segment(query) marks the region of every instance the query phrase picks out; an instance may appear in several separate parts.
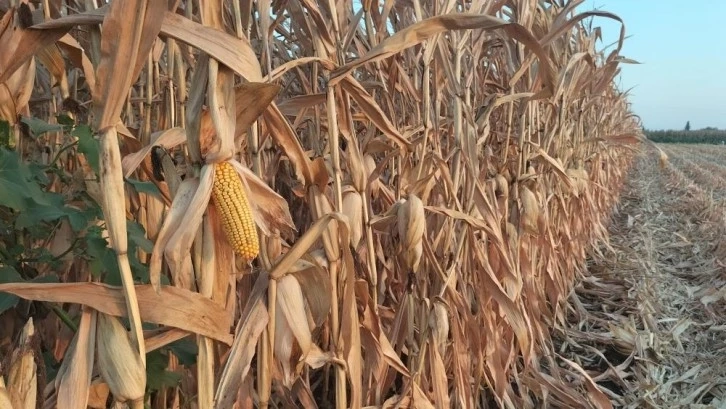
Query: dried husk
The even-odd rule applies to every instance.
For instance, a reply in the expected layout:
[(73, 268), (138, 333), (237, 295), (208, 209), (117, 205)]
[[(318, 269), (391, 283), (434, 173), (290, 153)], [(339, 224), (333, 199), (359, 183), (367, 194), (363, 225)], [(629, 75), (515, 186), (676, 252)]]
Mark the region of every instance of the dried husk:
[(146, 370), (136, 351), (131, 344), (126, 330), (121, 324), (117, 318), (104, 314), (99, 314), (98, 319), (96, 337), (96, 342), (98, 354), (98, 360), (97, 367), (101, 375), (108, 385), (116, 401), (121, 402), (129, 402), (134, 408), (142, 404), (145, 393), (146, 381)]
[(524, 232), (534, 235), (539, 235), (539, 231), (538, 220), (540, 216), (540, 209), (539, 204), (535, 195), (527, 186), (521, 186), (520, 191), (520, 198), (522, 207), (521, 220), (521, 225)]
[(0, 375), (0, 408), (14, 409), (11, 401), (10, 396), (5, 384), (4, 378)]
[(88, 404), (95, 352), (96, 328), (96, 311), (89, 308), (84, 308), (78, 330), (66, 352), (63, 360), (56, 376), (55, 385), (57, 396), (57, 408), (85, 408)]
[(400, 205), (397, 212), (398, 233), (401, 243), (403, 257), (406, 267), (413, 272), (417, 272), (420, 264), (423, 251), (423, 236), (426, 229), (426, 222), (423, 203), (416, 195), (410, 194), (405, 202)]
[(275, 355), (282, 365), (283, 371), (283, 383), (288, 387), (292, 386), (294, 379), (298, 372), (298, 362), (305, 359), (312, 345), (312, 336), (307, 317), (307, 310), (304, 297), (299, 283), (294, 275), (288, 275), (279, 280), (277, 288), (277, 298), (275, 340)]
[(358, 192), (352, 189), (345, 189), (343, 195), (343, 206), (342, 213), (348, 217), (348, 220), (351, 231), (350, 238), (350, 244), (354, 250), (357, 248), (361, 240), (363, 233), (363, 204), (361, 196)]
[(35, 327), (31, 318), (23, 328), (19, 339), (18, 346), (13, 352), (11, 358), (7, 378), (7, 392), (14, 409), (35, 409), (38, 396), (37, 389), (37, 367), (35, 362), (36, 358), (32, 345), (35, 334)]
[(380, 180), (378, 177), (372, 179), (371, 177), (377, 166), (374, 158), (371, 154), (367, 154), (363, 156), (363, 161), (367, 175), (367, 180), (371, 187), (371, 193), (372, 197), (377, 197), (378, 195)]
[[(316, 220), (324, 216), (333, 212), (333, 209), (329, 199), (324, 193), (320, 191), (316, 185), (311, 185), (309, 189), (308, 197)], [(328, 227), (324, 233), (322, 239), (326, 256), (330, 262), (340, 259), (340, 250), (339, 245), (337, 221), (331, 221)]]
[(440, 354), (444, 354), (447, 341), (449, 337), (449, 324), (448, 307), (442, 298), (437, 298), (433, 300), (431, 313), (429, 317), (429, 327), (432, 332), (435, 342)]

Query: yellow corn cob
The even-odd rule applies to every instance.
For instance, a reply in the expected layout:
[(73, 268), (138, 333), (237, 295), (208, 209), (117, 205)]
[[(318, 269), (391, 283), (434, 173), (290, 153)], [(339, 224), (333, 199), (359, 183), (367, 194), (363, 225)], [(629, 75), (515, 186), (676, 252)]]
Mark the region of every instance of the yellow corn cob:
[(238, 255), (248, 260), (254, 259), (259, 251), (259, 243), (251, 208), (243, 185), (238, 174), (232, 165), (226, 161), (215, 165), (215, 174), (212, 194), (215, 205), (218, 211), (228, 240)]

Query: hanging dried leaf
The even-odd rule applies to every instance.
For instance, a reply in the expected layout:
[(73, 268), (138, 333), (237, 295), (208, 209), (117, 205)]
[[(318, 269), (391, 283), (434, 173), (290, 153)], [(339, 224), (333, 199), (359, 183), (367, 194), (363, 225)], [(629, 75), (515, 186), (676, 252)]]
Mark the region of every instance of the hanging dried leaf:
[(63, 27), (44, 30), (39, 30), (32, 28), (24, 28), (19, 25), (18, 21), (16, 8), (11, 8), (5, 12), (3, 16), (0, 20), (0, 42), (3, 46), (3, 51), (0, 55), (0, 83), (4, 83), (22, 66), (28, 63), (34, 56), (37, 51), (53, 43), (66, 34), (70, 27)]
[[(101, 60), (96, 72), (97, 88), (94, 95), (95, 123), (95, 129), (100, 130), (114, 125), (118, 121), (130, 86), (138, 76), (142, 66), (145, 62), (154, 40), (160, 29), (166, 9), (165, 2), (137, 0), (133, 0), (125, 2), (112, 2), (103, 19), (101, 49)], [(128, 66), (129, 62), (133, 64), (134, 70), (118, 70), (117, 67)]]
[[(149, 285), (136, 285), (139, 309), (144, 321), (170, 326), (201, 334), (228, 344), (231, 343), (231, 337), (228, 330), (231, 324), (229, 317), (219, 305), (200, 295), (186, 290), (167, 286), (161, 287), (160, 295)], [(91, 307), (105, 314), (121, 317), (126, 316), (126, 311), (123, 293), (120, 288), (96, 283), (69, 283), (49, 284), (27, 283), (0, 284), (0, 291), (11, 293), (28, 300), (64, 303), (76, 303)]]
[(78, 330), (66, 352), (55, 380), (55, 386), (57, 393), (57, 407), (62, 408), (85, 408), (89, 403), (89, 396), (93, 367), (96, 343), (96, 311), (84, 307)]

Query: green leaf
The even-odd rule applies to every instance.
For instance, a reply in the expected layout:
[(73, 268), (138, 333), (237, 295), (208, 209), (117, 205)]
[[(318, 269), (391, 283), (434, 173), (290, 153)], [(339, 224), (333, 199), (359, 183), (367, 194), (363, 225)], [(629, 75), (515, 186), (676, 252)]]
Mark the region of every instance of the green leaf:
[(57, 122), (62, 125), (71, 127), (75, 125), (75, 121), (70, 117), (67, 115), (63, 114), (60, 114), (56, 115)]
[(54, 221), (65, 215), (61, 209), (51, 206), (42, 206), (29, 204), (26, 210), (19, 214), (16, 223), (16, 229), (25, 229), (38, 224), (44, 221)]
[(92, 209), (81, 210), (69, 207), (65, 207), (66, 215), (72, 228), (74, 232), (78, 232), (86, 228), (89, 224), (95, 217), (96, 212)]
[(75, 128), (70, 134), (78, 138), (78, 151), (84, 154), (91, 168), (97, 173), (99, 172), (99, 141), (94, 138), (90, 127), (86, 125), (82, 125)]
[(17, 211), (24, 211), (27, 207), (27, 200), (30, 199), (34, 201), (38, 204), (49, 205), (45, 194), (37, 183), (31, 182), (33, 175), (29, 168), (19, 160), (18, 154), (0, 147), (0, 192), (12, 192), (12, 194), (4, 194), (0, 195), (0, 205), (9, 207)]
[(147, 376), (147, 387), (152, 391), (162, 390), (164, 388), (177, 386), (181, 379), (181, 374), (175, 372), (167, 371), (169, 357), (160, 350), (156, 350), (147, 354), (146, 368)]
[(151, 253), (153, 250), (153, 243), (145, 237), (145, 229), (139, 224), (134, 221), (127, 220), (128, 250), (130, 266), (136, 280), (145, 283), (149, 283), (149, 270), (147, 265), (141, 262), (138, 258), (137, 248), (140, 248), (147, 253)]
[(60, 282), (58, 276), (54, 274), (50, 274), (44, 276), (36, 277), (35, 279), (31, 280), (30, 281), (30, 282), (35, 283), (58, 283)]
[(46, 379), (51, 380), (55, 379), (57, 375), (58, 371), (60, 367), (60, 362), (56, 361), (52, 350), (45, 350), (42, 352), (42, 356), (44, 363), (45, 373)]
[(10, 148), (11, 135), (12, 131), (9, 122), (4, 120), (0, 120), (0, 147), (5, 148)]
[[(29, 252), (36, 262), (41, 263), (47, 263), (52, 264), (54, 260), (54, 256), (52, 254), (49, 250), (45, 248), (40, 247), (38, 248), (33, 248), (29, 249)], [(48, 235), (48, 230), (45, 228), (44, 235)]]
[(50, 124), (38, 118), (32, 117), (22, 117), (21, 122), (25, 123), (30, 128), (32, 136), (36, 137), (44, 133), (54, 131), (63, 131), (63, 126), (58, 124)]
[(95, 227), (89, 228), (86, 237), (86, 252), (89, 257), (89, 269), (94, 276), (98, 277), (105, 273), (104, 283), (112, 285), (121, 285), (120, 273), (116, 256), (113, 250), (109, 247), (106, 239), (101, 236), (101, 228)]
[(150, 283), (149, 270), (148, 266), (139, 260), (134, 249), (134, 253), (129, 255), (129, 262), (134, 279), (136, 281), (143, 284), (147, 284)]
[(28, 228), (44, 222), (53, 222), (64, 217), (67, 217), (74, 231), (79, 231), (87, 226), (88, 222), (87, 216), (81, 210), (70, 207), (64, 205), (63, 196), (53, 193), (47, 193), (46, 196), (51, 205), (42, 205), (35, 203), (28, 204), (26, 211), (19, 214), (16, 223), (16, 228), (21, 229)]
[[(120, 272), (116, 255), (113, 249), (108, 246), (108, 241), (101, 236), (102, 229), (96, 225), (88, 228), (87, 234), (85, 235), (86, 253), (91, 273), (96, 277), (103, 275), (103, 282), (112, 285), (121, 285)], [(148, 283), (149, 279), (148, 266), (139, 260), (137, 254), (137, 248), (141, 248), (148, 253), (153, 252), (153, 243), (144, 237), (146, 232), (138, 223), (127, 220), (128, 249), (129, 261), (135, 281), (139, 282)]]
[(145, 237), (146, 235), (145, 229), (138, 223), (133, 221), (127, 220), (127, 231), (129, 236), (129, 240), (133, 242), (143, 250), (148, 253), (153, 252), (154, 243), (149, 240)]
[[(24, 282), (24, 281), (18, 272), (13, 268), (9, 266), (0, 266), (0, 283)], [(8, 293), (0, 292), (0, 314), (16, 306), (19, 300), (18, 296)]]
[(33, 178), (38, 181), (41, 185), (45, 186), (50, 183), (50, 181), (46, 172), (50, 170), (56, 170), (47, 166), (34, 163), (29, 163), (28, 166), (29, 171)]
[(16, 259), (21, 258), (25, 250), (25, 247), (19, 244), (15, 243), (15, 244), (8, 245), (7, 249), (6, 250), (10, 256), (14, 259)]
[(187, 337), (169, 344), (169, 348), (174, 355), (178, 358), (181, 364), (187, 366), (191, 366), (195, 364), (197, 360), (198, 351), (198, 347), (196, 343), (192, 338)]
[(146, 181), (146, 182), (134, 179), (128, 178), (125, 180), (132, 185), (136, 190), (136, 191), (140, 193), (144, 193), (156, 196), (157, 198), (161, 198), (161, 194), (157, 186), (152, 182)]
[(86, 217), (89, 222), (93, 222), (96, 220), (102, 220), (104, 217), (102, 209), (100, 205), (92, 198), (86, 194), (84, 198), (83, 202), (85, 206), (85, 210), (83, 211)]

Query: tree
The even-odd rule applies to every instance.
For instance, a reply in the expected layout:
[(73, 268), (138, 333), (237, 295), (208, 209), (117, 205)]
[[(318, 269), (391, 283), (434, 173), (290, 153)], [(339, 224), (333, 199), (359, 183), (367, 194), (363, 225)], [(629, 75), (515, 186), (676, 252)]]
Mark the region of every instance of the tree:
[(690, 125), (690, 121), (687, 121), (686, 125), (685, 126), (685, 131), (690, 131), (691, 127)]

